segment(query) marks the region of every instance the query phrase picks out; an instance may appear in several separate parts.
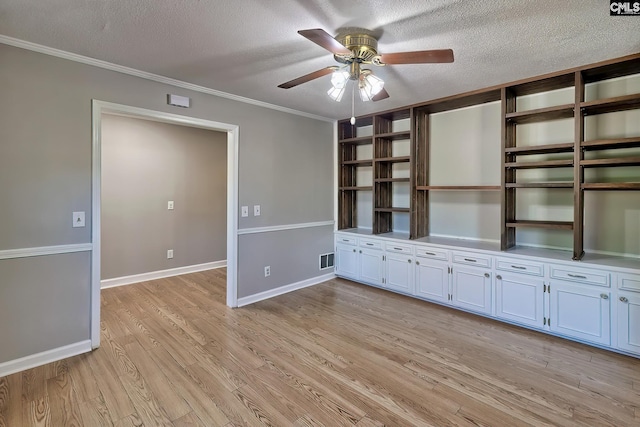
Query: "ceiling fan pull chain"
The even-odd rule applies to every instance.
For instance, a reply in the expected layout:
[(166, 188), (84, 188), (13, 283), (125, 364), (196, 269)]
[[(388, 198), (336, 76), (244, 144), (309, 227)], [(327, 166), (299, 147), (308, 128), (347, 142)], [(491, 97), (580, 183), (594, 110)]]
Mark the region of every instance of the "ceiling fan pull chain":
[(351, 125), (355, 125), (356, 120), (355, 117), (355, 84), (356, 83), (352, 84), (352, 115), (350, 121)]

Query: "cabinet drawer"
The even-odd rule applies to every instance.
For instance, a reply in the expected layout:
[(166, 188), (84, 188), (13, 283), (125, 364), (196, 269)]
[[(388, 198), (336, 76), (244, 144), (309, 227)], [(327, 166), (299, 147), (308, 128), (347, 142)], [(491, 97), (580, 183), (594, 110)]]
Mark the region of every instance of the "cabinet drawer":
[(524, 274), (539, 276), (544, 276), (544, 268), (542, 264), (535, 263), (530, 261), (522, 262), (524, 261), (502, 258), (496, 258), (496, 269), (499, 270), (507, 271)]
[(551, 272), (550, 276), (553, 278), (593, 285), (606, 287), (610, 287), (608, 273), (602, 271), (594, 270), (574, 269), (562, 266), (551, 266)]
[(453, 252), (453, 262), (460, 264), (472, 265), (491, 268), (491, 258), (486, 256), (471, 253)]
[(357, 239), (356, 237), (341, 235), (337, 235), (336, 238), (336, 243), (338, 243), (350, 245), (357, 245)]
[(431, 248), (420, 247), (416, 247), (416, 257), (429, 258), (443, 260), (448, 260), (448, 255), (446, 250), (437, 249)]
[(618, 289), (625, 290), (635, 292), (640, 292), (640, 275), (633, 274), (619, 273), (618, 276)]
[(391, 252), (402, 253), (410, 255), (414, 254), (413, 253), (413, 247), (409, 245), (398, 244), (394, 243), (386, 243), (385, 247), (386, 251)]
[(382, 248), (382, 242), (378, 240), (362, 239), (361, 237), (359, 244), (360, 248), (361, 247), (372, 249), (376, 249), (381, 250)]

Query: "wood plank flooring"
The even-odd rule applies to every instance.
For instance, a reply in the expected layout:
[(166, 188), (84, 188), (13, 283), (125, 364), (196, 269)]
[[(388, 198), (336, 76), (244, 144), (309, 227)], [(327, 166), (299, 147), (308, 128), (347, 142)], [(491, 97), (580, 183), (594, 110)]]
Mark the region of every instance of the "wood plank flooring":
[(306, 426), (347, 426), (368, 427), (391, 426), (640, 426), (640, 360), (619, 355), (339, 279), (239, 309), (225, 307), (225, 269), (220, 269), (104, 290), (102, 294), (102, 347), (95, 351), (0, 379), (0, 426)]

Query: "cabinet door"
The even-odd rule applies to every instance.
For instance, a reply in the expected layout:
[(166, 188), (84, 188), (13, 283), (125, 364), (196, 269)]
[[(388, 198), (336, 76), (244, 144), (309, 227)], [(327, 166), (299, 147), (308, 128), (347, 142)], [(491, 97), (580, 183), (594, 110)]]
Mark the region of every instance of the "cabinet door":
[(524, 275), (514, 274), (507, 274), (501, 273), (496, 276), (496, 291), (497, 295), (496, 302), (496, 313), (497, 317), (502, 318), (525, 325), (539, 328), (543, 328), (544, 306), (544, 284), (543, 280)]
[(358, 255), (357, 250), (354, 246), (338, 244), (336, 246), (336, 263), (335, 272), (338, 276), (356, 279), (358, 278)]
[(623, 292), (620, 291), (617, 309), (618, 315), (618, 349), (640, 354), (640, 295)]
[(449, 287), (449, 268), (448, 263), (423, 259), (417, 259), (415, 263), (415, 295), (434, 301), (448, 303)]
[(551, 331), (582, 340), (610, 346), (610, 290), (599, 288), (589, 285), (580, 285), (556, 281), (552, 281), (550, 285), (550, 306), (548, 323)]
[(383, 286), (384, 272), (383, 252), (378, 250), (362, 248), (358, 250), (359, 256), (359, 279), (363, 281), (374, 285)]
[(492, 307), (491, 302), (492, 291), (491, 288), (491, 275), (487, 269), (453, 266), (453, 278), (452, 282), (453, 290), (452, 294), (453, 300), (453, 305), (469, 310), (485, 314), (491, 314)]
[(409, 294), (413, 294), (414, 282), (414, 275), (413, 256), (398, 253), (386, 252), (386, 276), (385, 287), (391, 289)]

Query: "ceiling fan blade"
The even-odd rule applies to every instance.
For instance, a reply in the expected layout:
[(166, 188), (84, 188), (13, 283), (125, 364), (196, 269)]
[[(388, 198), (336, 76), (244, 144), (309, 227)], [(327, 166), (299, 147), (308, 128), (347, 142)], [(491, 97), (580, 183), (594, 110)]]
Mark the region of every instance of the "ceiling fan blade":
[(373, 97), (372, 96), (372, 101), (377, 101), (385, 99), (389, 97), (390, 96), (387, 91), (384, 88), (379, 92)]
[(421, 51), (405, 52), (384, 54), (380, 56), (380, 62), (391, 65), (396, 64), (410, 64), (433, 63), (449, 63), (454, 61), (453, 51), (450, 49), (443, 49), (441, 50), (431, 50)]
[(351, 54), (351, 51), (344, 46), (340, 43), (334, 38), (322, 29), (310, 29), (308, 30), (302, 30), (298, 31), (299, 34), (334, 54)]
[(330, 66), (305, 75), (292, 80), (282, 84), (278, 85), (279, 88), (288, 89), (310, 81), (318, 78), (332, 73), (337, 67), (333, 66)]

